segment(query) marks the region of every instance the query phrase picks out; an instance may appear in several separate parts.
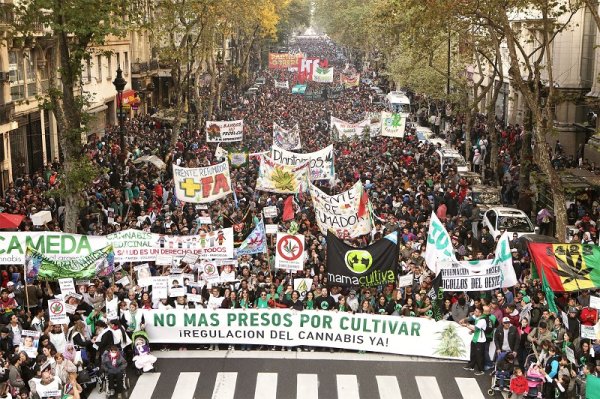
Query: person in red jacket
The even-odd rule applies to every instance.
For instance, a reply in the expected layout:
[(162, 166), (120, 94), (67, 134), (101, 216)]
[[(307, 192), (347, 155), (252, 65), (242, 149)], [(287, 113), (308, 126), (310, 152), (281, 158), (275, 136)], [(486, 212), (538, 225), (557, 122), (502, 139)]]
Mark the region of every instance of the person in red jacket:
[(524, 395), (528, 391), (528, 387), (527, 380), (521, 368), (515, 367), (513, 376), (510, 382), (511, 399), (523, 399)]

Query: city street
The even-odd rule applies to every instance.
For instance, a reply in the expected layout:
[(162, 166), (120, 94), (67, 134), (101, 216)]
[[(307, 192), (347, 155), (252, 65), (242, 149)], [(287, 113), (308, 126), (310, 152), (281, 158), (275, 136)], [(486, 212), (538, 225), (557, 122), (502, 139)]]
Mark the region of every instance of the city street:
[[(196, 351), (158, 352), (158, 372), (142, 375), (132, 386), (131, 398), (172, 399), (231, 399), (258, 398), (262, 399), (287, 398), (332, 398), (355, 399), (362, 398), (401, 399), (448, 399), (452, 398), (483, 399), (489, 386), (489, 376), (475, 377), (461, 368), (465, 363), (374, 354), (314, 352), (232, 352), (222, 350), (218, 352)], [(95, 393), (91, 399), (102, 398), (102, 394)]]

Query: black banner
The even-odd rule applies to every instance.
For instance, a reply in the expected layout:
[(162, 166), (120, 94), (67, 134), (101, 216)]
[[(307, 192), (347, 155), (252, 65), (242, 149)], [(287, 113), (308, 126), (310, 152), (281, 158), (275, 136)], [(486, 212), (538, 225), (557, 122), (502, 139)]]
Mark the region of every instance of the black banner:
[(397, 265), (399, 252), (397, 232), (392, 233), (368, 247), (362, 248), (355, 248), (347, 245), (328, 230), (327, 239), (327, 259), (328, 285), (332, 286), (353, 287), (370, 287), (396, 282)]

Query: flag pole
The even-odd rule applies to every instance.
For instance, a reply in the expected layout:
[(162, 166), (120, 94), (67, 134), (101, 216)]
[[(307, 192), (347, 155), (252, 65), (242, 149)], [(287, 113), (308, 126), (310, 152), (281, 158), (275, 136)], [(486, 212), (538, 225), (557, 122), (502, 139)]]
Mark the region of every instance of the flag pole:
[(23, 266), (23, 277), (25, 289), (26, 307), (27, 305), (27, 307), (29, 311), (30, 307), (28, 292), (27, 275), (27, 260), (25, 260), (25, 262)]

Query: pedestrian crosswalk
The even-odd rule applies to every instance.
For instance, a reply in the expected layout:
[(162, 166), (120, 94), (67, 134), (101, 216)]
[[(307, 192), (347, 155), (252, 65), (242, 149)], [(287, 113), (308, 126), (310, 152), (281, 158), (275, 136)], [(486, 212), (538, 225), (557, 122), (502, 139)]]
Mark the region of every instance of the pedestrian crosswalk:
[[(323, 378), (321, 374), (301, 373), (294, 373), (258, 372), (249, 370), (248, 372), (218, 372), (214, 373), (194, 372), (185, 372), (173, 373), (168, 371), (144, 374), (137, 380), (130, 394), (130, 399), (199, 399), (203, 398), (220, 399), (279, 399), (283, 398), (310, 399), (326, 398), (331, 399), (403, 399), (483, 399), (485, 387), (481, 387), (476, 378), (450, 377), (442, 383), (434, 376), (423, 376), (401, 377), (394, 375), (379, 375), (371, 376), (348, 374), (335, 374), (335, 378)], [(450, 379), (455, 386), (451, 387), (447, 384)], [(91, 399), (102, 397), (92, 395)]]

